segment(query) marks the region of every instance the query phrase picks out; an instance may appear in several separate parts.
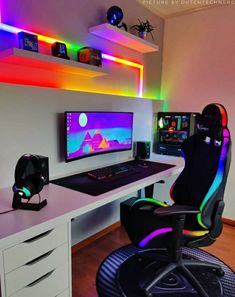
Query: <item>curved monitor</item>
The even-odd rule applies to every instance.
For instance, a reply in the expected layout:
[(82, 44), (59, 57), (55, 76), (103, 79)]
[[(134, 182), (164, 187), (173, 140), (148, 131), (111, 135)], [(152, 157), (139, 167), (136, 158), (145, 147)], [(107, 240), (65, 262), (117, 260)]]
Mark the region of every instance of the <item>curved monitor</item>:
[(118, 151), (131, 150), (132, 146), (133, 116), (133, 112), (65, 112), (65, 143), (66, 147), (65, 154), (65, 161), (67, 162), (82, 158), (99, 154)]

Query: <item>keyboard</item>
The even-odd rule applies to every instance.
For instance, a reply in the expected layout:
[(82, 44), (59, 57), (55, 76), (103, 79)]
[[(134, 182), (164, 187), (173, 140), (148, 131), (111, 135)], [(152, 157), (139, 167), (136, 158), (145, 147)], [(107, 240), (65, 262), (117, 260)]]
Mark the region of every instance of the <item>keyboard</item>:
[(114, 165), (97, 169), (87, 172), (87, 175), (95, 179), (100, 180), (107, 180), (113, 177), (118, 176), (123, 176), (123, 174), (127, 175), (133, 171), (133, 166), (131, 166), (127, 164), (117, 164), (115, 165)]

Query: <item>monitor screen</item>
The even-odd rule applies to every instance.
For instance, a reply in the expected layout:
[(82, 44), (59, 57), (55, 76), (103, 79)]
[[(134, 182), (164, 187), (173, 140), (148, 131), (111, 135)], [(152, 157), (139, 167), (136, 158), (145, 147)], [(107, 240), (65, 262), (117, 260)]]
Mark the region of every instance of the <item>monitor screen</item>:
[(190, 114), (165, 113), (159, 113), (158, 116), (158, 142), (162, 144), (180, 145), (185, 140), (189, 137), (190, 127)]
[(66, 162), (98, 154), (118, 151), (131, 150), (132, 148), (133, 113), (129, 112), (65, 112), (65, 137), (66, 151), (65, 158)]

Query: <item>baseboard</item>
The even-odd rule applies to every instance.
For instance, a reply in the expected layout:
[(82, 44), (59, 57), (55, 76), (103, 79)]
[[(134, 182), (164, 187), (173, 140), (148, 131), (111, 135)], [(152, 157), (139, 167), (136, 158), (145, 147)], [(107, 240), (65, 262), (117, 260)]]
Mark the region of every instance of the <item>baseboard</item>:
[(75, 253), (84, 247), (90, 244), (96, 240), (113, 231), (121, 226), (121, 224), (119, 220), (118, 222), (117, 222), (106, 228), (97, 233), (86, 239), (76, 244), (72, 247), (72, 253)]
[(235, 227), (235, 220), (227, 219), (228, 218), (223, 218), (223, 223), (227, 224), (231, 226)]

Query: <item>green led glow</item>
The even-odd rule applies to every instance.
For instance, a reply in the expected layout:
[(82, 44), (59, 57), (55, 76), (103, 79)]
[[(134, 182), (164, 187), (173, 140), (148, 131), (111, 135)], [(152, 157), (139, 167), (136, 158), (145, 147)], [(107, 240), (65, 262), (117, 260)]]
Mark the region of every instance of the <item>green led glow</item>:
[(75, 44), (69, 43), (66, 42), (66, 45), (68, 49), (76, 52), (82, 48), (83, 47), (85, 46)]
[(27, 188), (23, 187), (22, 190), (25, 194), (27, 198), (28, 196), (28, 199), (31, 195), (31, 193)]
[(163, 106), (163, 112), (167, 112), (169, 110), (168, 106), (168, 102), (166, 101), (164, 101)]
[(168, 207), (168, 205), (166, 203), (156, 199), (150, 198), (141, 198), (137, 200), (134, 202), (134, 204), (138, 202), (143, 202), (141, 201), (145, 202), (148, 202), (157, 204), (162, 207)]
[(198, 223), (204, 228), (207, 229), (207, 226), (203, 224), (202, 219), (202, 215), (200, 212), (197, 216)]

